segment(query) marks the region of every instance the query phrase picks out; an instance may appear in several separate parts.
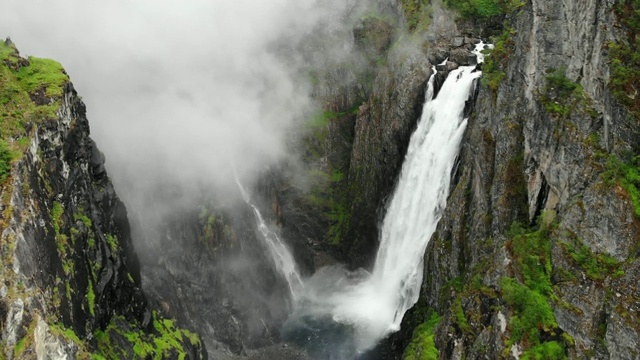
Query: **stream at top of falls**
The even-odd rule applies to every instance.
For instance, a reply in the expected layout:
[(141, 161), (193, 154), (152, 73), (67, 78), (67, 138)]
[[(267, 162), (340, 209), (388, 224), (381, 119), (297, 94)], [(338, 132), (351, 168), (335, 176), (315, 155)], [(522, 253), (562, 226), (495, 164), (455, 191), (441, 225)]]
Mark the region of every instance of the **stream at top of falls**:
[[(463, 115), (465, 104), (474, 90), (475, 82), (482, 74), (473, 66), (463, 66), (450, 72), (436, 96), (434, 91), (435, 67), (428, 83), (422, 115), (411, 138), (399, 178), (381, 227), (379, 248), (373, 270), (369, 272), (362, 269), (351, 272), (340, 266), (331, 266), (320, 269), (311, 278), (303, 280), (297, 270), (294, 258), (277, 235), (269, 229), (257, 208), (239, 183), (244, 199), (253, 209), (260, 232), (277, 268), (288, 282), (294, 309), (282, 330), (284, 339), (304, 346), (314, 358), (351, 359), (371, 348), (386, 335), (399, 330), (403, 316), (418, 300), (423, 274), (423, 257), (430, 239), (445, 208), (450, 186), (451, 173), (455, 163), (467, 122)], [(480, 63), (483, 59), (480, 51), (484, 44), (479, 44), (475, 52)]]

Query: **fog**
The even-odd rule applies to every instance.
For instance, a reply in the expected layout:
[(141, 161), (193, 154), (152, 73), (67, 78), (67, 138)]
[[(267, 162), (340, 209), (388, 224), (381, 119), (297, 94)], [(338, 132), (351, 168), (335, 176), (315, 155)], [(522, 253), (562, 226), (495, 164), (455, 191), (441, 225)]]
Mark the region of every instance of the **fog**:
[[(284, 160), (295, 164), (298, 160), (289, 147), (300, 136), (302, 125), (320, 109), (312, 97), (308, 72), (311, 66), (330, 67), (341, 61), (358, 64), (358, 54), (353, 52), (352, 25), (374, 0), (237, 0), (155, 1), (3, 0), (0, 10), (0, 37), (10, 36), (22, 55), (52, 58), (62, 63), (86, 105), (93, 138), (106, 156), (106, 166), (118, 192), (132, 215), (134, 237), (143, 259), (151, 253), (187, 250), (180, 245), (171, 250), (164, 246), (139, 247), (142, 238), (160, 238), (159, 229), (166, 211), (180, 211), (180, 199), (187, 211), (205, 188), (215, 194), (214, 198), (220, 199), (229, 194), (239, 195), (235, 177), (248, 187), (269, 167)], [(351, 344), (352, 338), (338, 339), (348, 351), (373, 345)], [(246, 258), (226, 258), (226, 264), (246, 264)], [(245, 270), (241, 278), (249, 285), (251, 275)], [(230, 273), (240, 272), (229, 265)], [(257, 317), (263, 327), (267, 327), (261, 317)]]
[[(250, 181), (258, 172), (290, 155), (286, 145), (296, 133), (294, 127), (318, 109), (312, 100), (301, 54), (295, 50), (309, 33), (318, 28), (348, 27), (342, 16), (353, 9), (355, 1), (277, 0), (137, 1), (24, 0), (18, 1), (3, 0), (0, 16), (0, 37), (10, 36), (22, 54), (56, 59), (62, 63), (87, 106), (92, 135), (107, 158), (107, 167), (121, 195), (130, 206), (134, 202), (133, 195), (160, 181), (173, 183), (188, 190), (196, 185), (226, 190), (235, 186), (229, 164), (233, 163), (242, 181)], [(337, 52), (349, 52), (343, 44), (323, 51), (334, 58)]]

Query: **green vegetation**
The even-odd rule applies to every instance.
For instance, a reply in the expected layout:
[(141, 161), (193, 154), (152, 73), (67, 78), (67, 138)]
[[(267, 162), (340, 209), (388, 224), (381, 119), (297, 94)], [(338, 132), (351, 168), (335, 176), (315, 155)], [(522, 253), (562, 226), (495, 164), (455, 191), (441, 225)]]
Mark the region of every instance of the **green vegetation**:
[(452, 304), (452, 308), (455, 322), (464, 333), (472, 333), (472, 329), (467, 320), (467, 317), (462, 306), (462, 296), (457, 296)]
[(503, 278), (500, 285), (502, 290), (504, 299), (508, 304), (514, 308), (514, 315), (510, 318), (511, 341), (512, 343), (524, 340), (529, 344), (537, 345), (541, 342), (540, 331), (551, 334), (558, 326), (556, 322), (554, 314), (546, 296), (526, 286), (519, 284), (516, 279), (510, 278)]
[[(517, 224), (513, 225), (510, 232), (511, 239), (507, 244), (507, 248), (513, 259), (512, 268), (515, 276), (511, 278), (503, 278), (500, 283), (503, 299), (513, 310), (509, 325), (511, 336), (507, 342), (507, 348), (518, 342), (522, 342), (527, 358), (534, 359), (544, 358), (548, 354), (554, 354), (554, 359), (565, 359), (564, 345), (547, 339), (554, 337), (559, 330), (549, 299), (554, 297), (551, 279), (551, 237), (553, 225), (547, 223), (539, 225), (539, 229), (525, 229)], [(541, 219), (548, 218), (547, 214), (542, 214)]]
[(512, 255), (514, 260), (514, 270), (516, 277), (522, 281), (526, 286), (543, 295), (548, 296), (552, 293), (551, 281), (550, 278), (552, 269), (551, 264), (551, 242), (549, 225), (541, 226), (536, 230), (526, 230), (516, 223), (512, 225), (510, 232), (512, 238), (507, 244), (507, 248)]
[(406, 20), (406, 29), (410, 32), (414, 32), (417, 30), (425, 30), (430, 22), (431, 10), (430, 0), (402, 0), (401, 3)]
[(10, 149), (6, 141), (0, 139), (0, 184), (5, 182), (9, 176), (11, 169), (11, 164), (12, 160), (16, 158), (16, 153)]
[(604, 280), (608, 275), (619, 276), (624, 274), (620, 268), (622, 264), (615, 259), (605, 254), (594, 254), (589, 247), (577, 241), (577, 245), (566, 243), (562, 243), (563, 248), (578, 267), (582, 268), (588, 277), (594, 280)]
[(325, 217), (331, 224), (328, 232), (328, 236), (332, 244), (336, 245), (340, 243), (343, 235), (342, 231), (347, 226), (350, 216), (343, 187), (341, 186), (345, 178), (343, 172), (336, 170), (331, 171), (328, 173), (322, 171), (315, 170), (310, 172), (310, 176), (314, 189), (309, 196), (309, 201), (316, 206), (321, 208)]
[(90, 276), (88, 278), (87, 293), (86, 297), (89, 309), (89, 313), (93, 316), (95, 316), (95, 293), (93, 287), (93, 283)]
[(34, 341), (34, 335), (36, 324), (36, 320), (32, 319), (27, 330), (25, 335), (19, 340), (17, 342), (14, 348), (13, 354), (14, 358), (21, 358), (25, 350), (29, 348)]
[[(308, 202), (321, 210), (324, 217), (330, 224), (327, 236), (332, 244), (338, 245), (344, 236), (343, 232), (348, 226), (350, 219), (350, 208), (347, 202), (346, 179), (344, 172), (337, 168), (330, 168), (325, 170), (309, 170), (309, 177), (311, 190), (308, 196)], [(341, 112), (325, 111), (315, 116), (307, 125), (309, 133), (305, 138), (306, 160), (312, 164), (325, 156), (328, 151), (326, 147), (327, 140), (330, 134), (330, 124), (334, 124), (348, 117), (356, 117), (360, 104)], [(352, 139), (345, 139), (346, 142)]]
[(357, 115), (360, 105), (357, 105), (349, 109), (341, 112), (326, 111), (319, 113), (315, 114), (310, 121), (306, 123), (306, 127), (313, 129), (315, 128), (327, 126), (331, 121), (335, 121), (345, 116), (352, 115)]
[(55, 201), (53, 202), (51, 213), (51, 218), (53, 222), (54, 232), (55, 230), (56, 235), (60, 233), (60, 227), (62, 224), (62, 217), (64, 210), (62, 206), (59, 202)]
[(479, 18), (484, 19), (504, 15), (514, 11), (525, 4), (523, 0), (445, 0), (445, 4), (454, 9), (464, 18), (469, 19)]
[(221, 247), (228, 247), (229, 245), (237, 242), (237, 235), (234, 229), (229, 224), (223, 212), (216, 211), (213, 206), (202, 206), (199, 216), (199, 219), (202, 230), (199, 238), (209, 250), (214, 251)]
[[(29, 136), (26, 132), (25, 128), (28, 123), (38, 123), (46, 119), (54, 119), (59, 106), (64, 86), (68, 81), (68, 77), (64, 72), (60, 64), (51, 60), (35, 58), (31, 57), (27, 60), (21, 58), (13, 44), (0, 41), (0, 118), (2, 122), (0, 129), (0, 169), (0, 185), (8, 179), (11, 168), (11, 162), (19, 158), (29, 144)], [(37, 92), (41, 92), (39, 96), (35, 96)]]
[(435, 330), (442, 318), (434, 311), (429, 308), (425, 317), (427, 319), (414, 330), (411, 342), (404, 351), (402, 359), (405, 360), (437, 360), (439, 353), (434, 340)]
[(106, 234), (106, 239), (109, 246), (112, 252), (117, 252), (119, 243), (118, 244), (118, 240), (117, 236), (110, 234)]
[(566, 77), (565, 68), (559, 69), (547, 69), (546, 84), (542, 91), (539, 95), (539, 99), (548, 112), (562, 118), (568, 118), (572, 111), (580, 105), (584, 105), (588, 109), (588, 100), (581, 85), (570, 80)]
[(49, 59), (42, 59), (29, 57), (29, 66), (19, 68), (17, 75), (17, 79), (25, 90), (31, 94), (39, 90), (46, 89), (45, 93), (47, 97), (57, 97), (62, 96), (64, 86), (69, 80), (61, 65), (57, 62)]
[(74, 220), (77, 221), (82, 221), (88, 229), (91, 229), (92, 227), (92, 223), (91, 219), (87, 217), (84, 213), (80, 212), (76, 214), (74, 214)]
[[(55, 119), (60, 102), (64, 86), (68, 81), (68, 77), (64, 72), (60, 64), (52, 60), (35, 58), (31, 57), (27, 60), (21, 58), (13, 44), (8, 45), (0, 40), (0, 116), (3, 120), (3, 125), (0, 131), (0, 138), (6, 139), (11, 138), (18, 138), (26, 136), (25, 127), (27, 123), (38, 123), (46, 119)], [(28, 141), (10, 142), (11, 146), (20, 151), (24, 150), (28, 144)]]
[(640, 156), (634, 156), (629, 159), (630, 160), (624, 161), (614, 155), (610, 155), (606, 164), (606, 170), (602, 175), (608, 185), (618, 184), (623, 189), (624, 189), (632, 204), (634, 209), (634, 213), (637, 218), (640, 218)]
[(495, 96), (495, 94), (501, 82), (506, 75), (506, 69), (509, 58), (514, 49), (515, 43), (512, 38), (516, 34), (514, 30), (508, 27), (506, 27), (503, 32), (492, 40), (494, 47), (493, 49), (485, 51), (486, 56), (484, 64), (482, 66), (482, 75), (481, 82), (492, 90)]
[[(185, 345), (200, 346), (200, 340), (197, 335), (187, 330), (177, 328), (172, 320), (162, 319), (154, 312), (153, 317), (153, 332), (147, 333), (137, 327), (131, 327), (122, 317), (115, 317), (105, 330), (99, 330), (94, 335), (97, 351), (94, 355), (93, 359), (108, 358), (122, 358), (159, 359), (171, 358), (186, 359)], [(121, 348), (118, 344), (129, 343), (134, 353), (130, 353), (128, 349)]]
[(548, 341), (524, 351), (520, 358), (523, 360), (535, 360), (558, 359), (565, 359), (567, 358), (564, 347), (562, 344), (556, 341)]
[(617, 42), (609, 42), (610, 69), (611, 70), (609, 86), (615, 98), (629, 110), (631, 115), (635, 117), (636, 120), (640, 120), (640, 0), (619, 0), (614, 7), (619, 23), (624, 31), (626, 32), (627, 38)]

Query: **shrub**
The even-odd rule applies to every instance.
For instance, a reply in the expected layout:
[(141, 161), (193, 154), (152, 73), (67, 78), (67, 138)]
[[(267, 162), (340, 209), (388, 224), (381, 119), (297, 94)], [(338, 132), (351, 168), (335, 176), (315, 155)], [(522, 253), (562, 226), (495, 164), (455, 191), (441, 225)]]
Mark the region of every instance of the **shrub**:
[(501, 35), (494, 39), (494, 48), (490, 50), (486, 51), (485, 61), (482, 67), (483, 75), (481, 79), (482, 83), (490, 88), (493, 92), (495, 94), (500, 83), (506, 75), (506, 69), (510, 54), (512, 54), (515, 44), (512, 38), (516, 31), (510, 28), (505, 28)]

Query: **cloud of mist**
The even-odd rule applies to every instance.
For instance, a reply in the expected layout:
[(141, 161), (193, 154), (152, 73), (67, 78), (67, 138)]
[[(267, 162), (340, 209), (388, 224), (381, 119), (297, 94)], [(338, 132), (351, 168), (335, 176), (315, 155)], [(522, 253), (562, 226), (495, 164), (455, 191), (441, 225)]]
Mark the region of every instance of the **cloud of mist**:
[[(251, 175), (290, 155), (286, 145), (294, 125), (314, 110), (308, 82), (303, 72), (303, 56), (294, 50), (304, 47), (304, 38), (319, 28), (348, 28), (343, 16), (359, 1), (279, 0), (147, 1), (11, 0), (4, 2), (0, 14), (0, 36), (10, 36), (23, 55), (54, 58), (62, 63), (87, 105), (93, 137), (107, 156), (107, 168), (125, 198), (160, 181), (175, 183), (187, 188), (194, 184), (229, 189), (234, 185), (230, 163), (234, 163), (241, 178), (250, 179)], [(341, 44), (334, 49), (322, 49), (329, 57), (348, 50)]]

